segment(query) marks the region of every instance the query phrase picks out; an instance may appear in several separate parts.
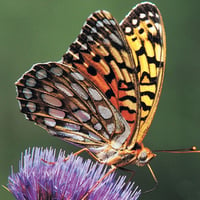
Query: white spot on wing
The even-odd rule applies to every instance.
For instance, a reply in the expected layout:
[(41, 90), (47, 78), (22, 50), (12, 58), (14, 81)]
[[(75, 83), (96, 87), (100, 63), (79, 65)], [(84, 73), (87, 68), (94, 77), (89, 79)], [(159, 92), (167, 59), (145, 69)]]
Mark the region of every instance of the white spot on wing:
[(76, 124), (68, 123), (66, 123), (64, 127), (65, 128), (69, 130), (75, 131), (79, 131), (80, 130), (80, 126)]
[(150, 17), (154, 17), (154, 15), (150, 10), (148, 13)]
[(76, 83), (71, 83), (71, 87), (75, 90), (77, 94), (85, 100), (89, 99), (88, 98), (88, 97), (87, 93), (83, 90), (81, 86)]
[(77, 80), (83, 81), (84, 79), (84, 78), (80, 73), (76, 72), (72, 72), (71, 75)]
[(91, 28), (91, 33), (97, 33), (97, 31), (95, 27)]
[(86, 112), (83, 110), (79, 110), (75, 112), (74, 113), (79, 120), (83, 122), (86, 122), (90, 120), (90, 115)]
[(26, 85), (30, 87), (35, 87), (36, 83), (36, 80), (32, 78), (28, 78), (26, 81)]
[(115, 128), (115, 127), (114, 123), (110, 123), (112, 124), (108, 124), (107, 127), (108, 133), (111, 134), (114, 132)]
[(91, 138), (96, 140), (101, 141), (101, 138), (100, 138), (95, 134), (89, 131), (88, 134), (89, 132), (89, 137), (91, 137)]
[(93, 41), (93, 39), (91, 35), (88, 35), (87, 38), (88, 41)]
[(61, 68), (57, 67), (52, 67), (50, 70), (52, 73), (58, 76), (62, 76), (63, 74), (63, 70)]
[(131, 27), (125, 27), (125, 33), (130, 33), (131, 31)]
[(133, 25), (137, 25), (138, 21), (137, 19), (132, 19), (132, 23)]
[(23, 91), (22, 91), (26, 99), (28, 99), (32, 98), (33, 94), (32, 96), (32, 91), (31, 90), (27, 88), (23, 88)]
[(95, 129), (98, 131), (102, 129), (102, 125), (100, 123), (96, 123), (94, 126), (94, 130)]
[(160, 18), (159, 17), (158, 13), (155, 14), (156, 18)]
[(42, 79), (47, 78), (47, 72), (43, 69), (41, 69), (36, 72), (36, 76), (38, 79)]
[(28, 102), (26, 105), (26, 106), (29, 110), (31, 112), (35, 112), (36, 110), (36, 104), (31, 102)]
[(112, 32), (109, 36), (114, 42), (121, 46), (123, 45), (120, 39), (113, 33)]
[(48, 118), (44, 118), (44, 121), (45, 125), (49, 126), (50, 127), (55, 127), (56, 125), (56, 121), (54, 119)]
[(46, 94), (42, 94), (41, 97), (44, 102), (53, 106), (60, 107), (62, 106), (62, 102), (57, 98)]
[(161, 29), (161, 27), (159, 23), (155, 23), (156, 29), (159, 30)]
[(144, 13), (140, 13), (140, 17), (139, 15), (140, 19), (144, 19), (146, 16), (146, 14)]
[(112, 113), (110, 109), (101, 105), (99, 105), (98, 108), (98, 110), (101, 116), (105, 119), (110, 119), (112, 117)]
[(65, 86), (61, 83), (56, 83), (58, 82), (54, 83), (55, 86), (68, 96), (71, 97), (73, 96), (73, 93)]
[(97, 27), (104, 27), (104, 24), (100, 21), (98, 20), (96, 24)]
[(111, 18), (110, 22), (114, 27), (116, 24), (116, 22), (112, 19)]
[(107, 25), (110, 25), (110, 23), (107, 19), (103, 19), (103, 23)]
[(92, 88), (88, 88), (88, 90), (90, 94), (95, 101), (101, 101), (102, 100), (102, 96), (100, 94), (96, 89)]
[(43, 88), (48, 92), (52, 92), (53, 90), (53, 88), (47, 85), (43, 85)]
[(51, 108), (49, 108), (48, 113), (49, 111), (49, 115), (50, 115), (57, 118), (64, 119), (65, 115), (65, 112), (55, 109)]

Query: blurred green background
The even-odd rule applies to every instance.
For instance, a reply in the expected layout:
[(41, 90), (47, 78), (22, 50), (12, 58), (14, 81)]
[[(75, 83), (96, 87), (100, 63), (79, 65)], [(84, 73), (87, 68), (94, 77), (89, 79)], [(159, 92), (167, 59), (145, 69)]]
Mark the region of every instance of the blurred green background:
[[(63, 0), (58, 1), (48, 0), (39, 0), (29, 1), (25, 0), (11, 1), (9, 0), (0, 2), (0, 58), (1, 62), (0, 83), (0, 89), (1, 93), (0, 102), (0, 129), (1, 133), (0, 146), (0, 185), (7, 185), (7, 178), (10, 173), (10, 166), (14, 164), (15, 172), (18, 168), (18, 162), (20, 155), (26, 148), (34, 146), (47, 147), (52, 146), (58, 149), (62, 148), (68, 152), (77, 151), (78, 148), (72, 146), (48, 135), (44, 130), (27, 121), (19, 111), (18, 102), (17, 104), (14, 82), (35, 63), (39, 62), (54, 61), (59, 60), (70, 44), (74, 41), (87, 17), (96, 10), (103, 9), (110, 11), (120, 23), (123, 18), (138, 1), (125, 0), (121, 1), (112, 0), (108, 1), (104, 0), (75, 0), (71, 1)], [(173, 1), (155, 0), (154, 2), (161, 11), (165, 25), (167, 37), (167, 63), (163, 90), (158, 108), (152, 125), (147, 136), (144, 141), (145, 145), (149, 147), (153, 150), (158, 149), (169, 149), (184, 148), (195, 145), (200, 149), (200, 75), (200, 66), (199, 62), (200, 54), (199, 48), (200, 40), (199, 33), (200, 29), (199, 22), (200, 17), (199, 10), (200, 2), (186, 1), (179, 0)], [(159, 181), (158, 189), (153, 192), (142, 196), (141, 199), (150, 200), (183, 200), (200, 199), (200, 154), (176, 154), (158, 153), (158, 156), (150, 163)], [(144, 190), (153, 187), (154, 183), (147, 167), (139, 168), (132, 166), (128, 167), (136, 171), (135, 181)], [(9, 193), (0, 187), (0, 199), (14, 199)], [(125, 173), (121, 171), (117, 172), (121, 174)]]

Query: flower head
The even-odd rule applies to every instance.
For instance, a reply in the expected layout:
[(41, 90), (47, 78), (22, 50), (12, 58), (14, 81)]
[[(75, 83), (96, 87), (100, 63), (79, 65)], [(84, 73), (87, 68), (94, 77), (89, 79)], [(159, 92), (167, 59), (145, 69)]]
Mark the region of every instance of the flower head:
[[(64, 162), (65, 152), (61, 151), (56, 159), (56, 151), (53, 149), (32, 148), (25, 151), (24, 155), (22, 154), (19, 166), (19, 172), (14, 174), (13, 169), (8, 179), (8, 188), (17, 200), (46, 200), (50, 199), (55, 200), (80, 200), (95, 184), (98, 180), (106, 174), (107, 169), (102, 164), (96, 163), (95, 164), (90, 160), (85, 161), (79, 156), (70, 155), (68, 160)], [(125, 187), (125, 177), (119, 177), (116, 181), (114, 172), (108, 176), (101, 182), (98, 185), (90, 194), (88, 199), (93, 200), (103, 199), (124, 200), (134, 200), (138, 199), (140, 192), (137, 187), (133, 190), (133, 184), (128, 183)]]

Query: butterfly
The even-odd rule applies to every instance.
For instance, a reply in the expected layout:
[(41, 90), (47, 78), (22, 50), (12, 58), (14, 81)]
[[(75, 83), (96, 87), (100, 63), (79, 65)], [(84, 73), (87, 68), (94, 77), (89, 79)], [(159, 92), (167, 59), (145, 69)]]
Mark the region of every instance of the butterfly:
[(60, 62), (39, 63), (35, 65), (28, 71), (16, 82), (17, 92), (17, 98), (19, 102), (21, 110), (25, 115), (28, 120), (33, 121), (38, 125), (47, 130), (49, 134), (60, 138), (65, 141), (86, 149), (100, 162), (111, 166), (122, 167), (130, 164), (134, 164), (138, 166), (144, 166), (156, 155), (148, 148), (143, 145), (143, 140), (147, 133), (156, 111), (160, 96), (163, 82), (165, 66), (166, 52), (166, 40), (164, 26), (161, 14), (157, 7), (153, 3), (145, 2), (136, 5), (119, 24), (113, 16), (108, 12), (103, 10), (97, 11), (89, 16), (76, 40), (72, 43)]

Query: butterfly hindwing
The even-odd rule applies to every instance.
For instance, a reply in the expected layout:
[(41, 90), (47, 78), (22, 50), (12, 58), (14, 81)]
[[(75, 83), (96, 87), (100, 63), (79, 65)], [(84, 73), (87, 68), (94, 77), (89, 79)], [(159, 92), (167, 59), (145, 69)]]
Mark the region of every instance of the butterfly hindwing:
[[(111, 140), (112, 140), (119, 144), (113, 144), (120, 146), (127, 139), (129, 131), (128, 125), (124, 119), (122, 119), (116, 110), (96, 86), (77, 70), (69, 66), (59, 63), (47, 63), (45, 64), (38, 64), (34, 66), (16, 83), (18, 91), (18, 99), (21, 106), (21, 110), (29, 120), (35, 121), (38, 125), (46, 129), (52, 135), (59, 137), (63, 140), (85, 147), (97, 147), (105, 146), (105, 144), (110, 144)], [(122, 141), (118, 141), (117, 137), (123, 137)]]

